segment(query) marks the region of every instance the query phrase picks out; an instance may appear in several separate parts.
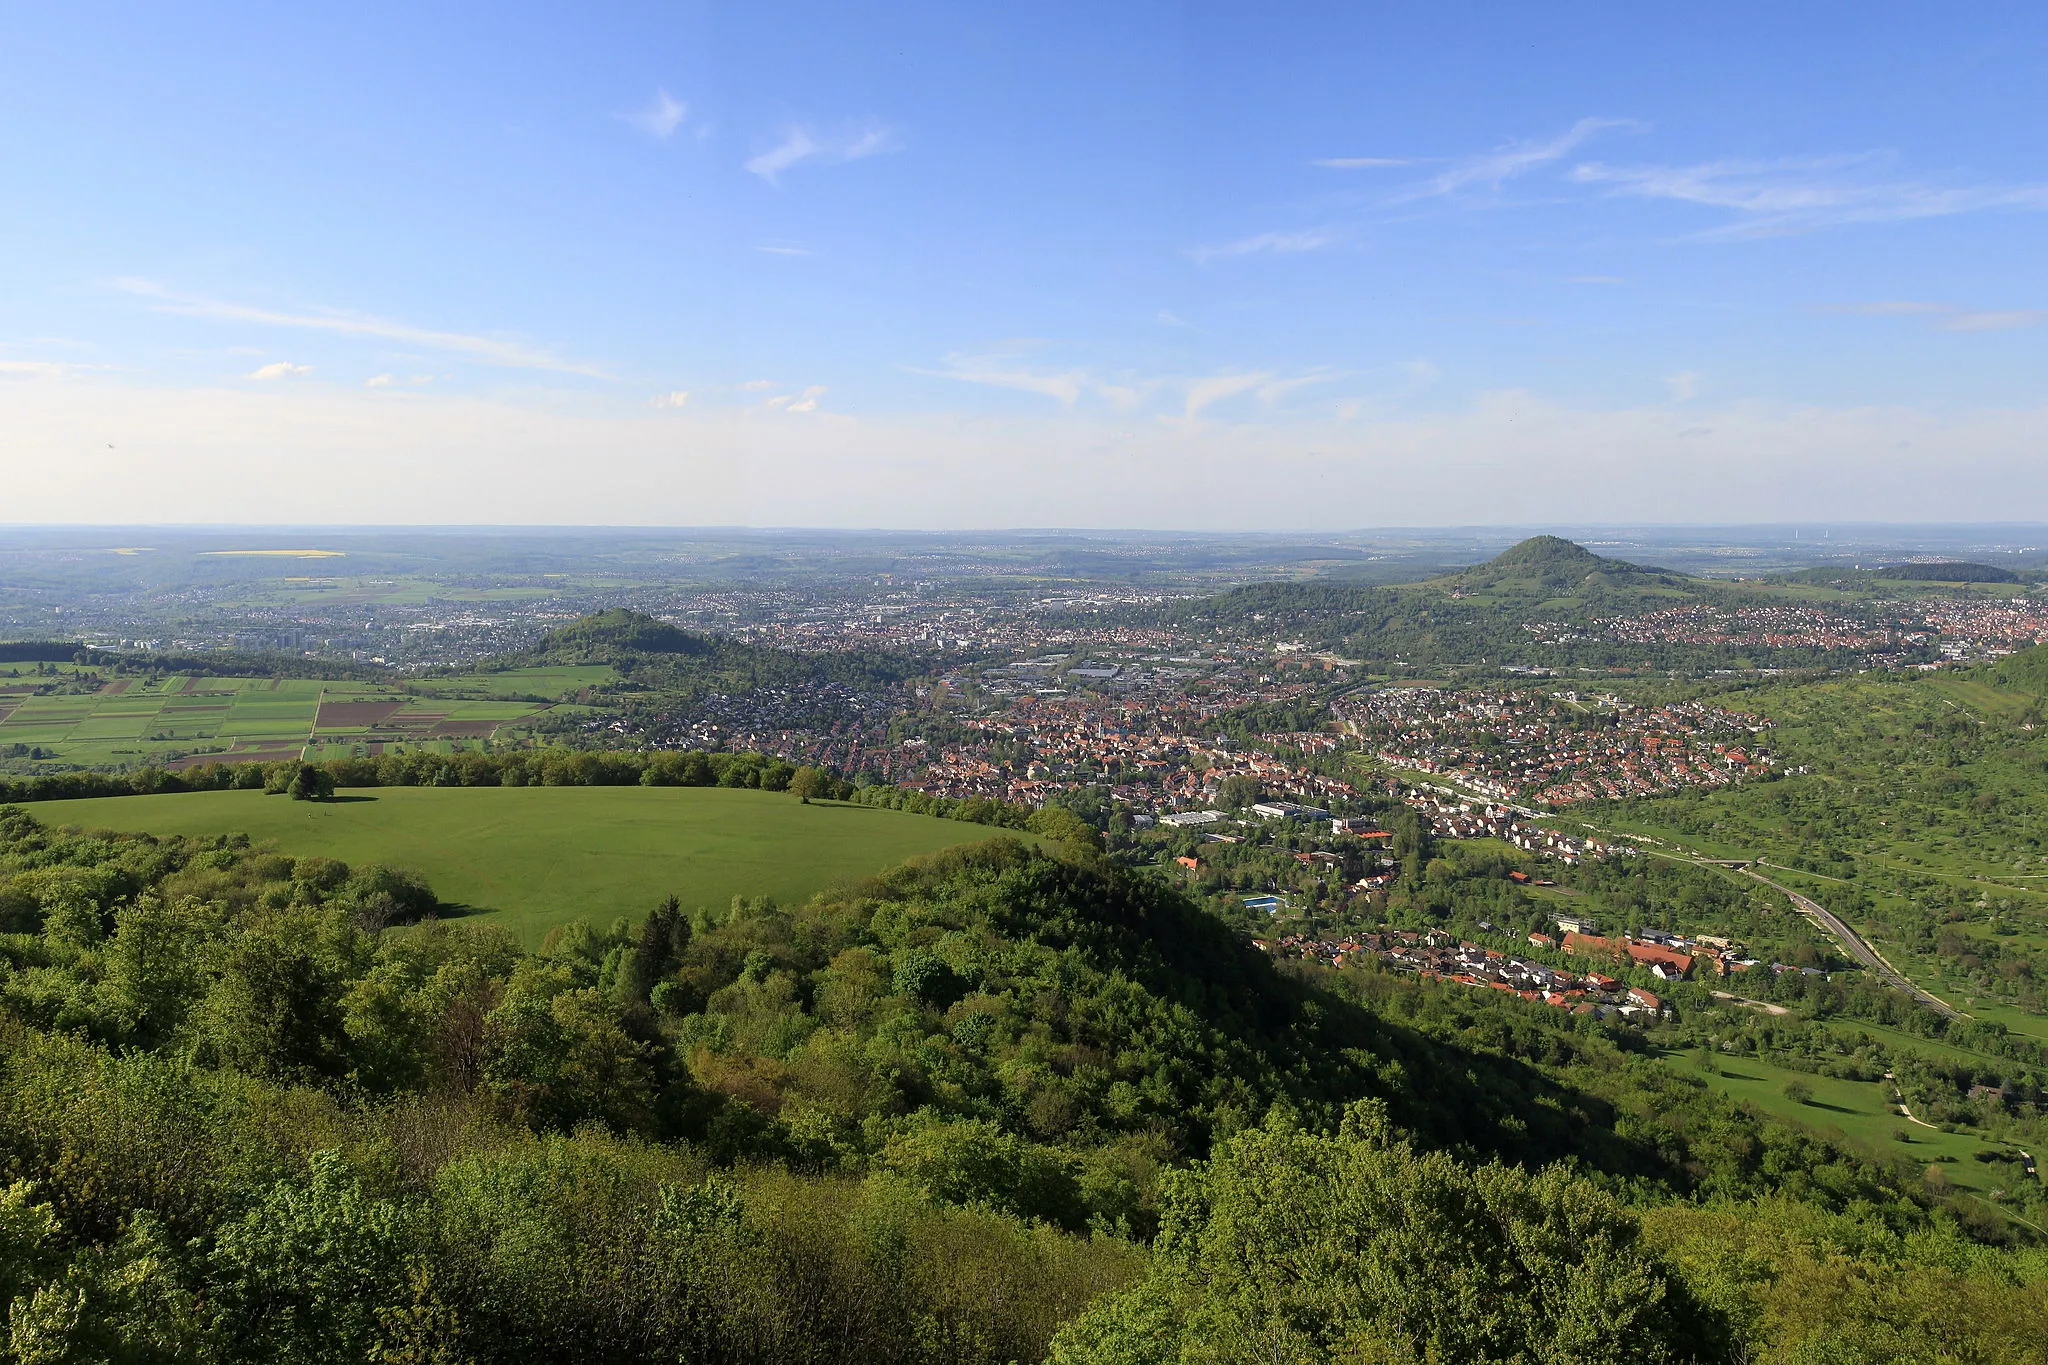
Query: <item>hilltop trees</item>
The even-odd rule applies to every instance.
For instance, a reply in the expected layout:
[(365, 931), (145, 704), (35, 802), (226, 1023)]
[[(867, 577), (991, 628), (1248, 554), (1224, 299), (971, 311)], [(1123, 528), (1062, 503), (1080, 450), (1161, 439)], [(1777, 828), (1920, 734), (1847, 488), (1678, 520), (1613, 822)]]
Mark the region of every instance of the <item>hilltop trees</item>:
[(293, 800), (326, 800), (334, 794), (336, 785), (333, 775), (323, 767), (308, 762), (289, 762), (272, 766), (264, 775), (264, 790), (271, 794), (286, 794)]
[(1694, 1302), (1672, 1270), (1641, 1244), (1638, 1221), (1613, 1197), (1557, 1168), (1535, 1173), (1496, 1164), (1472, 1168), (1441, 1153), (1420, 1154), (1391, 1134), (1382, 1105), (1353, 1105), (1335, 1136), (1305, 1131), (1283, 1116), (1227, 1140), (1207, 1163), (1171, 1178), (1151, 1278), (1092, 1309), (1062, 1333), (1049, 1358), (1056, 1365), (1177, 1365), (1216, 1361), (1421, 1361), (1666, 1362), (1722, 1357), (1726, 1326)]

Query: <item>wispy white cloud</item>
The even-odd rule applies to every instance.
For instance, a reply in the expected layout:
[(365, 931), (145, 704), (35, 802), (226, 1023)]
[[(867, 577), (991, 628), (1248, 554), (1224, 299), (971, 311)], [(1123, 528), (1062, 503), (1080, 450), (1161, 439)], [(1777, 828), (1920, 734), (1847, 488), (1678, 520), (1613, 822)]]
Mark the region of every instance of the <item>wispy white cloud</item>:
[(433, 382), (434, 376), (418, 374), (402, 377), (387, 373), (380, 373), (364, 381), (365, 388), (384, 388), (402, 386), (423, 386)]
[(1396, 202), (1455, 195), (1471, 189), (1498, 189), (1509, 181), (1558, 162), (1593, 136), (1607, 130), (1640, 127), (1634, 120), (1590, 117), (1580, 119), (1565, 131), (1543, 139), (1514, 140), (1485, 153), (1453, 159), (1443, 170), (1395, 196)]
[(774, 184), (781, 172), (818, 154), (820, 147), (807, 131), (801, 128), (792, 128), (777, 146), (752, 158), (745, 163), (746, 170)]
[(1180, 328), (1193, 329), (1194, 325), (1179, 316), (1171, 310), (1161, 308), (1155, 315), (1154, 321), (1160, 325)]
[(1673, 402), (1688, 402), (1697, 397), (1699, 392), (1701, 377), (1697, 371), (1682, 371), (1668, 376), (1664, 379)]
[(0, 359), (0, 375), (19, 375), (46, 378), (60, 378), (81, 370), (102, 367), (81, 365), (73, 363), (38, 360), (14, 360)]
[(649, 406), (658, 409), (681, 409), (687, 406), (691, 397), (690, 392), (685, 390), (675, 390), (655, 395), (649, 401)]
[(794, 414), (812, 413), (818, 410), (819, 400), (827, 390), (824, 385), (812, 385), (804, 388), (799, 393), (778, 395), (765, 400), (762, 406), (768, 410)]
[(2002, 330), (2035, 326), (2048, 321), (2048, 310), (2021, 309), (2015, 310), (1959, 311), (1950, 315), (1940, 324), (1944, 331), (1979, 331)]
[(1225, 243), (1192, 248), (1186, 254), (1198, 263), (1256, 254), (1292, 254), (1315, 251), (1335, 244), (1340, 240), (1340, 234), (1333, 228), (1317, 227), (1307, 229), (1271, 231)]
[(609, 378), (604, 371), (588, 363), (566, 360), (521, 343), (498, 338), (434, 330), (350, 312), (324, 309), (308, 313), (294, 313), (178, 294), (148, 280), (129, 278), (113, 281), (116, 289), (147, 299), (156, 311), (215, 320), (314, 330), (393, 341), (458, 354), (476, 362), (510, 368), (532, 369), (595, 378)]
[(1269, 372), (1260, 371), (1208, 376), (1187, 381), (1185, 391), (1184, 416), (1191, 419), (1197, 417), (1206, 408), (1215, 403), (1273, 383), (1276, 378)]
[(1567, 282), (1578, 284), (1590, 284), (1605, 285), (1626, 283), (1624, 277), (1608, 275), (1581, 275), (1567, 278)]
[(1297, 391), (1310, 386), (1331, 382), (1341, 377), (1336, 372), (1317, 372), (1296, 376), (1275, 379), (1258, 387), (1257, 396), (1261, 401), (1269, 405), (1275, 404)]
[(886, 129), (874, 127), (860, 132), (839, 152), (838, 159), (847, 161), (896, 150), (892, 134)]
[[(1721, 212), (1727, 221), (1692, 235), (1699, 240), (1750, 238), (1798, 233), (1851, 224), (1907, 221), (1999, 210), (2048, 211), (2048, 182), (1943, 182), (1899, 173), (1893, 153), (1869, 152), (1772, 158), (1725, 158), (1689, 164), (1615, 164), (1599, 161), (1569, 162), (1575, 152), (1603, 133), (1646, 126), (1628, 118), (1586, 117), (1559, 133), (1544, 137), (1513, 140), (1486, 152), (1437, 161), (1439, 169), (1378, 199), (1382, 209), (1437, 199), (1455, 205), (1495, 205), (1508, 183), (1540, 174), (1554, 190), (1683, 204)], [(1198, 259), (1282, 248), (1287, 234), (1269, 234), (1195, 252)], [(1397, 166), (1401, 158), (1328, 158), (1314, 164), (1335, 168)], [(1987, 317), (1984, 327), (2026, 325)], [(1589, 276), (1577, 282), (1616, 282), (1607, 277)]]
[(1415, 164), (1413, 159), (1381, 157), (1337, 157), (1313, 160), (1312, 164), (1319, 167), (1334, 169), (1372, 169), (1400, 167)]
[(2048, 324), (2048, 309), (1978, 309), (1950, 303), (1926, 301), (1884, 300), (1830, 306), (1823, 311), (1872, 317), (1924, 317), (1941, 330), (1959, 332), (2006, 330)]
[(296, 364), (291, 362), (279, 361), (263, 365), (250, 372), (246, 377), (256, 380), (271, 380), (294, 377), (311, 373), (313, 369), (311, 365)]
[(772, 184), (778, 183), (780, 174), (807, 161), (843, 163), (901, 149), (893, 130), (879, 125), (872, 125), (838, 137), (818, 135), (803, 126), (793, 126), (785, 133), (780, 143), (744, 162), (745, 169)]
[(814, 253), (808, 248), (790, 245), (768, 244), (758, 244), (753, 249), (759, 252), (770, 254), (801, 257), (809, 256)]
[(738, 387), (743, 391), (763, 391), (775, 387), (774, 381), (767, 379), (757, 379), (742, 382)]
[(1012, 389), (1050, 397), (1068, 407), (1074, 406), (1085, 390), (1099, 387), (1098, 381), (1086, 371), (1079, 368), (1050, 373), (1025, 368), (1012, 356), (971, 356), (955, 354), (947, 356), (942, 369), (912, 369), (917, 373), (969, 383)]
[(1615, 195), (1676, 202), (1722, 210), (1734, 215), (1733, 222), (1697, 235), (1703, 238), (1746, 238), (1793, 234), (1849, 224), (1906, 221), (2001, 209), (2048, 210), (2048, 184), (1938, 185), (1891, 175), (1895, 158), (1887, 153), (1850, 154), (1772, 159), (1729, 159), (1682, 166), (1657, 165), (1617, 166), (1594, 162), (1574, 166), (1570, 177), (1575, 183), (1600, 187)]
[(1036, 394), (1072, 409), (1086, 399), (1119, 412), (1132, 412), (1156, 399), (1160, 416), (1172, 416), (1176, 404), (1180, 420), (1196, 420), (1212, 407), (1250, 394), (1269, 406), (1279, 403), (1300, 388), (1341, 378), (1336, 372), (1318, 371), (1297, 375), (1281, 375), (1269, 370), (1243, 370), (1196, 376), (1118, 372), (1105, 373), (1083, 366), (1054, 369), (1033, 367), (1016, 354), (972, 355), (948, 355), (942, 369), (914, 369), (914, 373)]
[(627, 121), (658, 139), (666, 140), (685, 122), (688, 110), (685, 104), (673, 98), (666, 89), (658, 90), (647, 106), (625, 117)]

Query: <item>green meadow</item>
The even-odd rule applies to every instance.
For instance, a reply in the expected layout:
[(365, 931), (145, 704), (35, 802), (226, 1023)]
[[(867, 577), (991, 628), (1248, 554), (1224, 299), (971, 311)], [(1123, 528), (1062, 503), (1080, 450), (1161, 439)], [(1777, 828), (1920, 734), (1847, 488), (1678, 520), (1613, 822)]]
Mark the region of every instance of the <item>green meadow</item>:
[[(1716, 1055), (1712, 1074), (1698, 1069), (1697, 1054), (1666, 1052), (1661, 1059), (1673, 1069), (1771, 1115), (1835, 1136), (1875, 1159), (1904, 1161), (1920, 1167), (1939, 1165), (1951, 1186), (1989, 1202), (1994, 1191), (2016, 1178), (2006, 1160), (1989, 1165), (1978, 1156), (2007, 1158), (2015, 1149), (1963, 1128), (1949, 1133), (1911, 1121), (1892, 1108), (1882, 1082), (1845, 1080), (1788, 1069), (1753, 1055)], [(1786, 1085), (1797, 1081), (1811, 1092), (1811, 1100), (1798, 1100), (1785, 1094)]]
[(913, 856), (992, 837), (988, 827), (835, 802), (804, 805), (786, 794), (720, 787), (349, 788), (332, 802), (301, 802), (251, 791), (198, 792), (35, 803), (27, 809), (48, 824), (184, 835), (243, 833), (288, 854), (403, 866), (424, 874), (442, 900), (469, 914), (490, 915), (531, 945), (555, 925), (579, 919), (603, 925), (620, 915), (638, 919), (671, 893), (687, 907), (722, 907), (741, 894), (794, 904), (831, 885), (868, 876)]

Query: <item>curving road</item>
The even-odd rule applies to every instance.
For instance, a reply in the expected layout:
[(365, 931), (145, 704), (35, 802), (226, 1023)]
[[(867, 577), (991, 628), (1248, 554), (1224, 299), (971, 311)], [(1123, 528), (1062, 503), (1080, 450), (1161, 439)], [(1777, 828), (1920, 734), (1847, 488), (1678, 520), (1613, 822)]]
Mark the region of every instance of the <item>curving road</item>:
[(1735, 869), (1783, 894), (1803, 915), (1838, 941), (1844, 949), (1886, 983), (1908, 994), (1931, 1009), (1949, 1018), (1965, 1018), (1965, 1014), (1924, 990), (1894, 968), (1865, 940), (1844, 921), (1810, 898), (1759, 873), (1753, 865), (1743, 864)]

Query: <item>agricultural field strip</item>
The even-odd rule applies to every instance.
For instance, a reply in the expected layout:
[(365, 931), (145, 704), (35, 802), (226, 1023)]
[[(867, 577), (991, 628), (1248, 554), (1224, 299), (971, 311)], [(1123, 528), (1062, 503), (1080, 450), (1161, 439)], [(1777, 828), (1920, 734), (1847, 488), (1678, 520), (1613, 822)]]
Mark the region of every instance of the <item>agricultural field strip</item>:
[[(0, 743), (21, 743), (58, 749), (60, 756), (87, 762), (146, 761), (157, 754), (170, 758), (203, 746), (193, 757), (268, 755), (285, 746), (303, 752), (323, 741), (456, 742), (486, 738), (496, 730), (546, 709), (546, 704), (503, 697), (426, 696), (376, 686), (293, 679), (237, 679), (179, 675), (138, 688), (131, 679), (115, 679), (97, 694), (11, 697), (0, 705)], [(371, 724), (321, 724), (321, 708), (334, 703), (387, 706), (391, 709)]]

